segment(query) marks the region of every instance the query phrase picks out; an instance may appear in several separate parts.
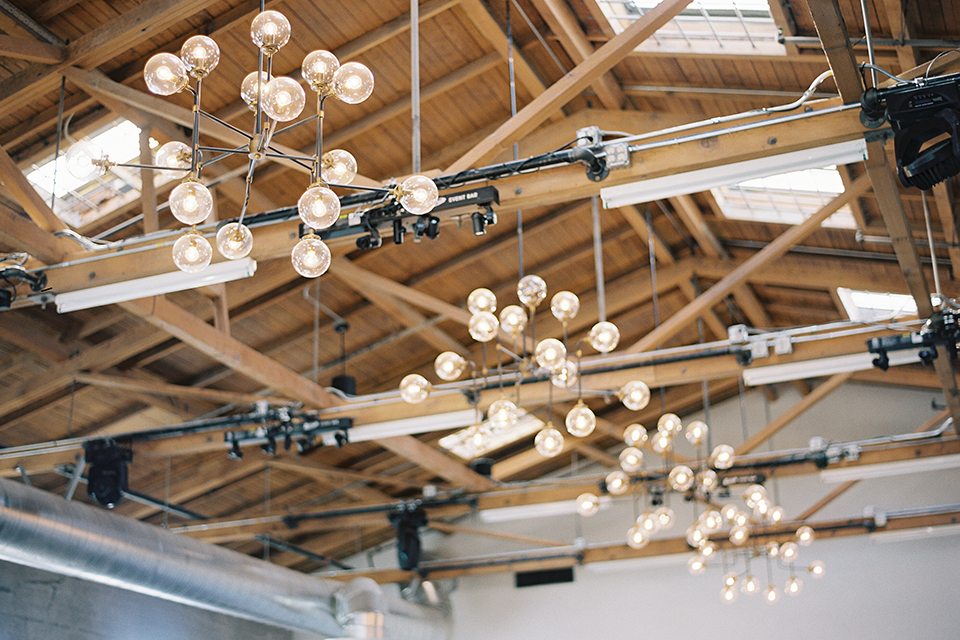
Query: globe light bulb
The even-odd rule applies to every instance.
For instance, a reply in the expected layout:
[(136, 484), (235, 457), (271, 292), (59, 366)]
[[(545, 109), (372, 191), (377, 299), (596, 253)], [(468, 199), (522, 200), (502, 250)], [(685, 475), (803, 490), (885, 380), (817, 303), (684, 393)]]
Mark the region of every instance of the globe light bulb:
[(431, 386), (427, 380), (421, 375), (417, 374), (409, 374), (402, 379), (399, 387), (402, 399), (406, 402), (412, 404), (417, 404), (422, 402), (428, 397), (431, 390)]
[(626, 473), (620, 470), (616, 470), (609, 473), (605, 479), (605, 484), (608, 492), (612, 495), (621, 495), (626, 492), (630, 484), (630, 480)]
[(550, 371), (555, 371), (562, 365), (566, 358), (566, 349), (561, 341), (553, 338), (548, 338), (543, 340), (536, 346), (535, 353), (535, 359), (540, 366)]
[(496, 311), (497, 301), (496, 297), (489, 289), (483, 288), (477, 288), (470, 293), (467, 299), (467, 306), (469, 311), (473, 314), (484, 312), (488, 312), (492, 313)]
[(694, 475), (691, 469), (684, 465), (676, 465), (670, 472), (668, 476), (668, 482), (671, 488), (677, 491), (682, 492), (689, 490), (693, 486), (694, 480)]
[(574, 389), (578, 382), (578, 369), (576, 363), (566, 358), (563, 363), (551, 375), (551, 383), (555, 386), (562, 389)]
[(466, 360), (458, 353), (449, 351), (440, 353), (435, 360), (435, 373), (442, 379), (448, 381), (453, 381), (459, 378), (467, 364)]
[(702, 555), (698, 554), (689, 559), (687, 564), (689, 573), (692, 575), (701, 575), (706, 569), (707, 564), (705, 559)]
[(627, 545), (634, 549), (639, 549), (644, 547), (650, 542), (650, 536), (637, 525), (633, 525), (627, 532)]
[(566, 416), (565, 423), (568, 433), (576, 437), (584, 437), (593, 432), (596, 426), (596, 417), (593, 411), (586, 405), (582, 401), (578, 401)]
[(305, 105), (305, 92), (302, 86), (296, 81), (288, 77), (275, 77), (267, 83), (263, 89), (262, 98), (262, 110), (270, 118), (282, 122), (293, 120), (299, 116)]
[(209, 217), (213, 209), (213, 198), (208, 188), (196, 180), (188, 178), (171, 191), (169, 202), (171, 212), (176, 219), (184, 224), (193, 225), (201, 223)]
[(630, 381), (623, 386), (618, 392), (618, 396), (625, 407), (631, 410), (636, 411), (643, 409), (649, 403), (650, 397), (650, 389), (643, 381)]
[(339, 61), (333, 53), (323, 50), (318, 50), (310, 53), (304, 58), (301, 69), (301, 74), (315, 92), (324, 95), (331, 91), (335, 74), (340, 65)]
[(731, 521), (731, 524), (738, 526), (747, 526), (750, 522), (750, 518), (748, 514), (738, 509), (734, 517)]
[(310, 278), (317, 277), (326, 272), (329, 267), (331, 258), (330, 250), (320, 237), (308, 232), (295, 246), (291, 254), (291, 260), (294, 268), (301, 276)]
[(185, 177), (188, 171), (191, 167), (192, 153), (191, 147), (184, 143), (179, 141), (170, 141), (160, 146), (155, 155), (155, 164), (165, 168), (160, 171), (161, 174), (171, 178), (178, 179)]
[(696, 483), (699, 490), (703, 493), (709, 493), (717, 489), (719, 485), (719, 478), (715, 471), (711, 469), (703, 469), (696, 474)]
[(729, 536), (730, 541), (735, 545), (740, 546), (744, 544), (749, 539), (749, 529), (745, 526), (737, 525), (731, 528)]
[(722, 527), (723, 523), (723, 518), (719, 511), (714, 509), (710, 509), (705, 511), (698, 517), (701, 524), (706, 531), (711, 533), (719, 531)]
[(595, 324), (592, 328), (589, 334), (589, 341), (592, 347), (597, 351), (603, 353), (607, 353), (616, 348), (620, 338), (620, 333), (618, 328), (613, 323), (603, 321)]
[(689, 526), (686, 531), (685, 536), (688, 545), (694, 548), (698, 548), (706, 539), (706, 533), (701, 527), (696, 524)]
[(661, 454), (672, 449), (673, 440), (671, 434), (658, 432), (654, 436), (651, 442), (651, 447), (656, 453)]
[(353, 155), (346, 151), (341, 149), (335, 149), (321, 155), (321, 177), (325, 182), (333, 184), (348, 185), (353, 181), (357, 174), (357, 163)]
[(714, 555), (718, 551), (718, 547), (716, 543), (711, 541), (707, 540), (700, 545), (700, 551), (701, 555), (708, 559)]
[(189, 76), (183, 61), (177, 56), (171, 53), (160, 53), (151, 57), (144, 66), (144, 77), (148, 90), (154, 94), (166, 96), (177, 93), (186, 87), (189, 81)]
[(180, 57), (188, 73), (195, 78), (199, 79), (204, 77), (214, 70), (220, 61), (220, 48), (212, 38), (202, 35), (196, 35), (187, 39), (181, 47)]
[(500, 324), (503, 329), (515, 338), (524, 331), (527, 320), (526, 312), (519, 305), (508, 305), (501, 310), (500, 315)]
[(765, 589), (764, 594), (764, 600), (768, 603), (772, 604), (776, 602), (779, 598), (779, 593), (775, 586), (771, 584)]
[(762, 485), (754, 484), (755, 485), (750, 485), (743, 495), (743, 499), (747, 505), (753, 508), (761, 502), (766, 500), (767, 494), (765, 489)]
[(470, 334), (473, 339), (479, 342), (488, 342), (492, 340), (496, 337), (498, 330), (498, 322), (497, 318), (493, 313), (487, 312), (481, 312), (471, 316), (468, 325), (468, 329)]
[(246, 257), (252, 249), (253, 244), (253, 240), (251, 232), (245, 225), (235, 222), (231, 222), (222, 226), (218, 231), (216, 237), (216, 245), (220, 254), (227, 259), (234, 260)]
[(721, 507), (720, 512), (725, 521), (729, 523), (733, 522), (736, 515), (739, 511), (739, 509), (736, 504), (731, 503), (727, 503)]
[(802, 588), (802, 581), (795, 576), (791, 576), (787, 581), (784, 590), (784, 592), (791, 596), (799, 594)]
[(289, 41), (291, 33), (291, 25), (285, 16), (277, 11), (268, 10), (260, 13), (253, 20), (251, 24), (251, 39), (253, 43), (269, 56), (275, 53)]
[(490, 434), (489, 429), (482, 425), (477, 424), (471, 426), (464, 431), (464, 443), (474, 455), (482, 454), (486, 449), (488, 445)]
[(195, 230), (189, 230), (173, 244), (172, 254), (175, 265), (182, 271), (190, 273), (200, 272), (210, 264), (213, 253), (210, 243), (201, 233)]
[(728, 571), (723, 577), (723, 583), (725, 587), (734, 587), (739, 580), (738, 575), (735, 571)]
[(600, 502), (598, 497), (591, 493), (584, 493), (577, 497), (577, 512), (584, 517), (590, 517), (596, 514), (600, 508)]
[(723, 470), (731, 468), (735, 461), (735, 451), (732, 446), (725, 444), (720, 444), (715, 447), (712, 452), (710, 458), (711, 463), (715, 468)]
[(815, 537), (815, 532), (810, 526), (804, 525), (797, 529), (796, 534), (797, 543), (802, 546), (809, 546), (813, 541)]
[(754, 576), (748, 573), (744, 579), (741, 588), (742, 592), (749, 595), (759, 593), (760, 589), (760, 585), (759, 580)]
[(799, 549), (797, 544), (793, 542), (786, 542), (780, 546), (780, 557), (785, 561), (792, 564), (798, 557), (799, 553)]
[(561, 291), (554, 295), (551, 301), (551, 311), (555, 318), (564, 323), (568, 322), (574, 318), (579, 310), (580, 306), (580, 302), (577, 296), (571, 292), (567, 291)]
[(766, 515), (769, 520), (774, 523), (779, 523), (783, 521), (785, 517), (785, 513), (784, 509), (780, 506), (776, 506), (770, 509)]
[(815, 560), (809, 565), (807, 570), (814, 578), (818, 578), (824, 575), (825, 571), (825, 564), (819, 560)]
[(529, 308), (535, 308), (546, 298), (547, 292), (546, 282), (540, 277), (536, 275), (526, 275), (518, 283), (517, 292), (520, 302), (525, 306)]
[(498, 431), (503, 431), (513, 428), (518, 422), (519, 418), (517, 406), (511, 401), (505, 398), (499, 398), (489, 406), (487, 416), (492, 428)]
[(764, 547), (764, 551), (769, 557), (774, 558), (779, 557), (779, 544), (775, 541), (768, 541)]
[(661, 525), (659, 521), (655, 516), (653, 512), (649, 510), (645, 510), (637, 519), (636, 523), (640, 528), (651, 536), (657, 533), (661, 529)]
[(695, 420), (688, 425), (685, 432), (685, 437), (692, 445), (697, 446), (701, 445), (705, 440), (709, 430), (708, 426), (703, 421)]
[(671, 529), (675, 522), (675, 515), (672, 509), (665, 506), (661, 506), (654, 511), (654, 514), (660, 523), (661, 529), (663, 531)]
[(103, 151), (95, 144), (89, 141), (80, 141), (73, 144), (66, 153), (65, 164), (69, 173), (79, 180), (88, 181), (92, 180), (101, 174), (104, 170), (102, 163), (103, 157)]
[(301, 196), (298, 201), (298, 210), (300, 218), (306, 226), (315, 229), (325, 229), (330, 227), (338, 220), (340, 213), (340, 201), (337, 195), (328, 187), (317, 185), (311, 185)]
[(670, 434), (671, 437), (681, 432), (683, 428), (680, 418), (676, 414), (668, 413), (663, 415), (659, 418), (657, 428), (660, 433)]
[(640, 446), (647, 442), (649, 437), (645, 427), (639, 424), (634, 423), (626, 427), (624, 431), (624, 441), (629, 446)]
[(409, 212), (418, 215), (429, 213), (435, 206), (439, 198), (438, 190), (435, 183), (431, 179), (421, 175), (414, 175), (404, 180), (400, 186), (398, 199), (402, 207)]
[(563, 435), (549, 423), (546, 427), (540, 430), (535, 437), (535, 448), (543, 457), (554, 457), (562, 452), (564, 443)]
[(623, 449), (619, 455), (620, 466), (625, 472), (632, 473), (639, 471), (643, 465), (643, 452), (634, 447), (628, 447)]
[(733, 586), (724, 586), (721, 591), (721, 597), (722, 601), (729, 604), (735, 602), (737, 598), (738, 594), (737, 589)]
[(258, 80), (258, 72), (255, 71), (248, 74), (241, 83), (240, 92), (241, 97), (251, 110), (256, 111), (258, 99), (262, 97), (266, 85), (270, 80), (269, 75), (265, 72), (259, 72), (259, 83)]
[(372, 94), (374, 87), (374, 77), (369, 68), (359, 62), (349, 62), (340, 66), (335, 72), (333, 80), (334, 95), (343, 102), (349, 104), (357, 104), (364, 101)]

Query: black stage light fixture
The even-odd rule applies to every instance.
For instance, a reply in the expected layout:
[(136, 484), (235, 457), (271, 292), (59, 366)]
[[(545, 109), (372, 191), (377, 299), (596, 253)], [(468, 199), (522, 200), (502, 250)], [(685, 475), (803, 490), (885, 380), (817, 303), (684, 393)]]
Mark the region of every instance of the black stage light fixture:
[(404, 236), (407, 231), (401, 219), (397, 219), (393, 221), (393, 240), (394, 244), (399, 245), (403, 243)]
[(132, 451), (121, 447), (116, 442), (104, 440), (92, 440), (84, 443), (85, 459), (90, 466), (87, 476), (87, 492), (89, 496), (105, 507), (114, 508), (122, 499), (124, 492), (128, 490), (128, 463), (132, 461)]
[(420, 506), (404, 506), (389, 514), (389, 519), (391, 523), (397, 530), (398, 561), (401, 569), (408, 571), (415, 570), (419, 565), (421, 553), (421, 542), (419, 532), (419, 528), (427, 524), (426, 511)]
[(359, 249), (363, 250), (381, 247), (382, 241), (378, 231), (375, 227), (370, 230), (370, 234), (359, 237), (356, 241), (356, 245)]

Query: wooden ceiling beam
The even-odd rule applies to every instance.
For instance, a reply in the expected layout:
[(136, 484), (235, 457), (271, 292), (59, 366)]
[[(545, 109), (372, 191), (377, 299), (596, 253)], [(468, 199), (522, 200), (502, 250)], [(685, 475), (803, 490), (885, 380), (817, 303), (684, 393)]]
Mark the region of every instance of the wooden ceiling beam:
[(956, 200), (956, 194), (957, 182), (956, 178), (951, 178), (932, 187), (935, 204), (945, 241), (948, 245), (947, 250), (952, 268), (950, 274), (954, 280), (960, 279), (960, 233), (960, 207)]
[(423, 487), (422, 483), (412, 482), (391, 475), (369, 473), (329, 466), (308, 458), (298, 457), (271, 458), (267, 463), (270, 467), (290, 471), (337, 485), (344, 481), (351, 483), (357, 482), (378, 484), (405, 489), (421, 490)]
[(10, 190), (16, 200), (40, 229), (49, 232), (67, 230), (67, 225), (61, 220), (56, 215), (36, 190), (6, 151), (0, 146), (0, 182)]
[(25, 252), (44, 263), (48, 264), (55, 264), (61, 262), (67, 254), (76, 250), (78, 245), (67, 238), (56, 236), (45, 230), (29, 219), (5, 207), (0, 207), (0, 241), (14, 250)]
[(62, 61), (66, 55), (66, 47), (30, 39), (18, 38), (0, 34), (0, 57), (5, 57), (25, 60), (47, 64), (56, 64)]
[(181, 398), (191, 398), (221, 404), (231, 404), (248, 405), (263, 401), (268, 402), (272, 405), (283, 405), (290, 404), (289, 400), (281, 398), (255, 394), (242, 393), (216, 389), (178, 385), (166, 383), (159, 381), (137, 380), (122, 376), (79, 372), (74, 376), (75, 380), (80, 383), (105, 388), (129, 391), (134, 391), (157, 396), (169, 396)]

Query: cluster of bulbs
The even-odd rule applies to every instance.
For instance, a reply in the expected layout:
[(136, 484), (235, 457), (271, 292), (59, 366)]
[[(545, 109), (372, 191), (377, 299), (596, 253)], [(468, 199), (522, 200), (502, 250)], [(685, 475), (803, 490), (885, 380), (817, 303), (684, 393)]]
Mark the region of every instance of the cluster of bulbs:
[[(519, 280), (517, 294), (521, 305), (507, 305), (497, 314), (497, 297), (487, 288), (478, 288), (468, 296), (467, 303), (471, 316), (468, 326), (471, 337), (482, 344), (496, 340), (501, 329), (511, 336), (515, 344), (526, 331), (528, 322), (532, 325), (537, 307), (547, 298), (547, 286), (543, 279), (535, 275), (528, 275)], [(550, 306), (552, 314), (563, 325), (563, 340), (547, 338), (537, 342), (530, 360), (522, 357), (518, 370), (521, 374), (527, 371), (548, 373), (553, 385), (567, 390), (579, 386), (579, 369), (577, 361), (569, 357), (567, 334), (568, 323), (576, 317), (580, 307), (579, 297), (568, 291), (561, 291), (552, 297)], [(465, 441), (477, 454), (482, 453), (493, 435), (510, 429), (518, 423), (520, 412), (516, 404), (503, 394), (487, 408), (487, 424), (475, 424), (467, 430)], [(576, 437), (586, 437), (596, 428), (596, 415), (580, 398), (564, 419), (567, 432)], [(607, 353), (616, 348), (620, 338), (619, 330), (612, 322), (600, 321), (592, 327), (586, 339), (597, 352)], [(535, 437), (535, 448), (544, 457), (556, 457), (564, 448), (564, 435), (549, 420)], [(456, 381), (471, 363), (455, 352), (443, 352), (435, 359), (435, 373), (444, 381)], [(421, 374), (409, 374), (402, 379), (400, 386), (401, 397), (408, 403), (420, 403), (429, 396), (432, 386)], [(644, 408), (650, 400), (650, 389), (641, 381), (630, 381), (616, 393), (627, 409), (638, 410)], [(575, 358), (580, 355), (578, 346)]]
[[(330, 96), (348, 104), (357, 104), (369, 98), (374, 88), (373, 73), (358, 61), (341, 64), (331, 52), (320, 50), (309, 53), (303, 60), (300, 75), (317, 97), (317, 150), (311, 166), (311, 183), (298, 200), (298, 214), (308, 231), (293, 249), (291, 259), (295, 270), (304, 277), (317, 277), (329, 269), (330, 250), (315, 232), (332, 226), (340, 216), (340, 199), (330, 187), (349, 185), (357, 174), (357, 162), (349, 152), (338, 149), (322, 153), (323, 101)], [(285, 15), (269, 9), (257, 15), (251, 23), (250, 37), (267, 61), (267, 69), (250, 72), (241, 83), (240, 96), (256, 115), (255, 129), (248, 146), (224, 152), (247, 155), (251, 163), (246, 185), (249, 190), (254, 164), (264, 157), (288, 157), (269, 148), (278, 123), (297, 119), (306, 105), (306, 91), (294, 78), (272, 75), (272, 56), (290, 40), (291, 26)], [(178, 268), (187, 272), (200, 272), (210, 264), (213, 254), (211, 244), (195, 226), (207, 220), (213, 210), (213, 194), (200, 182), (201, 154), (197, 118), (195, 122), (192, 146), (174, 140), (159, 147), (152, 167), (172, 178), (184, 178), (172, 191), (168, 203), (175, 219), (193, 227), (173, 244), (173, 258)], [(167, 96), (187, 89), (194, 94), (194, 113), (220, 121), (199, 109), (202, 80), (218, 66), (221, 51), (213, 39), (199, 34), (184, 41), (179, 56), (162, 52), (150, 58), (143, 69), (146, 84), (151, 93)], [(391, 189), (384, 189), (412, 214), (423, 215), (432, 210), (439, 197), (434, 181), (416, 174)], [(91, 180), (111, 166), (134, 166), (111, 162), (92, 142), (81, 142), (72, 146), (66, 157), (68, 170), (79, 179)], [(216, 235), (217, 250), (227, 259), (241, 259), (249, 254), (253, 245), (252, 233), (240, 220), (222, 225)], [(261, 130), (261, 113), (269, 119)], [(190, 77), (196, 80), (196, 90), (189, 87)]]

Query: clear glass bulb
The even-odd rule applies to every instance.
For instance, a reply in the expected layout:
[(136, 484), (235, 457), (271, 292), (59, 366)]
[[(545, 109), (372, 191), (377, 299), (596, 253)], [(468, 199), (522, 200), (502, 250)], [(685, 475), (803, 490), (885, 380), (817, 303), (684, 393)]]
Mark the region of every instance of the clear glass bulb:
[(548, 338), (543, 340), (536, 346), (535, 353), (536, 360), (539, 365), (550, 371), (555, 371), (562, 365), (566, 358), (566, 349), (561, 341), (553, 338)]
[(728, 571), (723, 577), (723, 583), (725, 587), (732, 587), (736, 585), (739, 580), (738, 575), (735, 571)]
[(646, 510), (637, 518), (636, 524), (651, 536), (660, 531), (661, 524), (652, 511)]
[(619, 455), (620, 466), (625, 472), (632, 473), (639, 471), (642, 467), (643, 463), (643, 452), (634, 447), (628, 447), (623, 449)]
[(624, 406), (630, 410), (637, 411), (646, 407), (650, 399), (650, 389), (644, 382), (635, 380), (627, 383), (622, 387), (617, 394)]
[(607, 353), (616, 348), (620, 338), (620, 333), (618, 328), (612, 322), (598, 322), (592, 328), (589, 335), (589, 341), (592, 347), (599, 352), (603, 353)]
[(467, 364), (466, 360), (460, 354), (450, 351), (440, 353), (435, 360), (435, 373), (442, 379), (448, 381), (453, 381), (459, 378)]
[(335, 149), (321, 155), (321, 177), (325, 182), (334, 184), (347, 185), (353, 181), (357, 174), (357, 162), (353, 155), (346, 151), (341, 149)]
[(635, 423), (627, 426), (624, 431), (624, 442), (629, 446), (640, 446), (647, 442), (649, 438), (646, 428), (639, 424)]
[(651, 442), (651, 446), (655, 453), (661, 454), (672, 449), (673, 441), (671, 434), (658, 432), (654, 436)]
[(673, 510), (666, 506), (662, 506), (657, 508), (654, 512), (655, 517), (659, 520), (661, 527), (663, 531), (671, 529), (675, 522), (675, 514)]
[(721, 591), (721, 597), (723, 602), (728, 603), (732, 603), (736, 601), (738, 594), (738, 592), (734, 586), (724, 586)]
[(720, 510), (721, 514), (726, 522), (731, 523), (733, 522), (739, 510), (738, 506), (733, 503), (727, 503), (722, 506)]
[(621, 495), (626, 492), (630, 484), (630, 480), (626, 473), (620, 470), (616, 470), (609, 473), (605, 479), (605, 484), (608, 492), (612, 495)]
[(80, 141), (73, 144), (65, 154), (65, 164), (69, 173), (77, 179), (87, 181), (93, 180), (103, 172), (104, 168), (101, 163), (103, 159), (103, 151), (95, 144), (89, 141)]
[(566, 358), (563, 363), (551, 375), (551, 381), (554, 386), (563, 389), (574, 389), (578, 383), (578, 369), (576, 363)]
[(402, 399), (406, 402), (412, 404), (417, 404), (424, 401), (429, 395), (431, 387), (428, 381), (421, 374), (409, 374), (402, 379), (399, 387)]
[(495, 430), (504, 431), (512, 428), (518, 423), (519, 417), (519, 413), (517, 407), (512, 401), (501, 397), (489, 406), (487, 416), (491, 425)]
[(748, 514), (738, 509), (734, 517), (730, 523), (736, 526), (747, 526), (750, 522), (750, 518)]
[(526, 313), (519, 305), (508, 305), (501, 310), (500, 315), (500, 324), (503, 329), (511, 335), (515, 337), (524, 331), (527, 321)]
[(468, 325), (468, 329), (470, 334), (473, 339), (479, 342), (488, 342), (494, 339), (497, 335), (499, 326), (497, 318), (493, 313), (485, 312), (472, 314)]
[(251, 110), (256, 111), (258, 98), (263, 95), (266, 85), (270, 80), (269, 75), (265, 72), (259, 72), (260, 82), (257, 81), (258, 72), (255, 71), (248, 74), (241, 83), (240, 94), (241, 97)]
[(764, 547), (764, 551), (769, 557), (774, 558), (779, 557), (779, 544), (775, 541), (768, 541)]
[(470, 293), (467, 299), (467, 306), (469, 311), (473, 314), (484, 312), (488, 312), (492, 313), (496, 311), (497, 301), (496, 296), (489, 289), (483, 288), (477, 288)]
[(765, 489), (762, 485), (754, 484), (755, 485), (750, 485), (743, 495), (743, 499), (747, 505), (753, 508), (761, 502), (766, 500), (767, 494)]
[(693, 486), (694, 480), (694, 475), (691, 469), (685, 465), (676, 465), (670, 472), (668, 476), (668, 483), (674, 490), (682, 492), (688, 490)]
[(767, 512), (767, 517), (771, 522), (775, 523), (779, 523), (783, 521), (785, 517), (785, 513), (784, 509), (780, 506), (776, 506), (771, 509)]
[(439, 198), (438, 190), (435, 183), (431, 179), (421, 175), (414, 175), (404, 180), (400, 186), (399, 202), (404, 209), (413, 214), (422, 215), (430, 212), (436, 204)]
[(313, 185), (302, 194), (298, 201), (298, 210), (300, 218), (306, 226), (316, 230), (330, 228), (338, 219), (340, 214), (340, 201), (337, 195), (328, 187), (317, 185)]
[(747, 574), (744, 578), (741, 588), (741, 591), (749, 595), (755, 594), (760, 591), (760, 584), (758, 579), (753, 574)]
[(256, 15), (251, 24), (251, 41), (267, 55), (272, 55), (289, 41), (291, 33), (291, 27), (287, 17), (276, 11), (268, 10)]
[(699, 521), (707, 532), (713, 533), (718, 531), (722, 528), (723, 522), (722, 516), (718, 510), (712, 509), (708, 509), (699, 515)]
[(570, 291), (561, 291), (554, 295), (551, 301), (551, 311), (555, 318), (562, 322), (567, 322), (575, 318), (580, 307), (580, 302), (578, 297)]
[(565, 419), (565, 426), (570, 434), (577, 437), (584, 437), (593, 432), (596, 426), (596, 417), (593, 411), (586, 405), (582, 401), (578, 401), (568, 413)]
[(795, 576), (791, 576), (787, 581), (784, 590), (788, 595), (795, 595), (799, 594), (802, 588), (802, 581)]
[(821, 560), (816, 560), (811, 563), (808, 567), (808, 572), (813, 575), (814, 578), (818, 578), (825, 574), (825, 565)]
[(657, 427), (659, 432), (662, 433), (668, 434), (672, 437), (680, 433), (683, 429), (682, 423), (679, 417), (676, 414), (668, 413), (661, 416), (658, 421)]
[(701, 544), (706, 538), (706, 532), (699, 526), (695, 524), (694, 525), (690, 525), (686, 531), (685, 536), (688, 545), (694, 548), (699, 548)]
[(326, 272), (329, 267), (331, 258), (330, 250), (320, 237), (312, 233), (307, 233), (295, 246), (291, 254), (291, 260), (294, 268), (301, 276), (310, 278), (317, 277)]
[(477, 424), (471, 426), (464, 431), (464, 443), (474, 455), (479, 455), (486, 451), (490, 436), (490, 432), (488, 428), (482, 425)]
[(349, 62), (340, 66), (334, 74), (333, 83), (334, 95), (343, 102), (350, 104), (357, 104), (364, 101), (372, 94), (374, 87), (374, 77), (369, 68), (359, 62)]
[(333, 53), (323, 50), (318, 50), (310, 53), (304, 58), (301, 69), (302, 76), (316, 93), (327, 94), (331, 89), (336, 71), (340, 66), (338, 59)]
[(749, 528), (745, 526), (737, 525), (731, 528), (729, 536), (731, 543), (738, 546), (742, 545), (749, 539)]
[(634, 549), (639, 549), (644, 547), (650, 542), (650, 536), (637, 525), (633, 525), (627, 532), (627, 545)]
[(288, 77), (275, 77), (263, 88), (262, 101), (263, 112), (270, 118), (282, 122), (293, 120), (301, 114), (305, 105), (305, 92), (302, 86), (296, 81)]
[(717, 552), (718, 548), (717, 544), (709, 540), (704, 542), (700, 546), (700, 552), (704, 557), (709, 559), (711, 557)]
[(213, 198), (207, 187), (198, 181), (191, 179), (186, 179), (171, 191), (169, 202), (171, 213), (176, 219), (184, 224), (193, 225), (201, 223), (209, 217), (213, 209)]
[(540, 430), (535, 437), (535, 448), (543, 457), (554, 457), (562, 452), (564, 443), (563, 435), (549, 423), (546, 427)]
[(217, 233), (216, 238), (216, 245), (219, 252), (223, 257), (232, 260), (239, 259), (247, 256), (251, 252), (253, 244), (253, 238), (251, 232), (245, 225), (235, 222), (231, 222), (222, 226)]
[(545, 281), (540, 277), (536, 275), (526, 275), (518, 283), (517, 292), (520, 302), (525, 306), (529, 308), (534, 308), (540, 304), (546, 297), (547, 293), (547, 287)]
[(220, 60), (220, 49), (216, 42), (210, 37), (202, 35), (196, 35), (187, 39), (181, 47), (180, 57), (188, 73), (195, 78), (203, 78), (215, 69)]
[(685, 432), (686, 439), (694, 446), (698, 446), (704, 442), (709, 431), (708, 426), (703, 421), (695, 420), (688, 425)]
[(179, 141), (170, 141), (160, 146), (155, 155), (155, 165), (167, 168), (160, 171), (161, 174), (174, 179), (180, 179), (186, 176), (188, 171), (191, 167), (192, 155), (192, 151), (191, 147), (184, 143)]
[(591, 493), (584, 493), (577, 497), (577, 511), (581, 516), (588, 517), (595, 515), (599, 511), (600, 505), (599, 497)]
[(192, 273), (200, 272), (210, 264), (213, 253), (210, 243), (201, 233), (195, 230), (189, 230), (174, 243), (172, 253), (174, 262), (181, 271)]
[(779, 598), (779, 593), (775, 586), (771, 584), (765, 589), (764, 594), (764, 599), (766, 602), (771, 604), (776, 603)]
[(712, 452), (710, 458), (711, 464), (718, 469), (724, 470), (732, 467), (735, 461), (735, 451), (732, 446), (725, 444), (720, 444), (715, 447)]
[(815, 533), (813, 529), (810, 526), (804, 525), (797, 529), (796, 534), (797, 543), (802, 546), (809, 546), (814, 541)]
[(691, 557), (688, 561), (688, 570), (691, 575), (699, 575), (705, 572), (707, 563), (705, 558), (702, 555), (698, 554)]
[(791, 563), (797, 559), (799, 554), (799, 549), (797, 544), (793, 542), (786, 542), (780, 546), (780, 555), (786, 562)]
[(189, 82), (189, 76), (182, 60), (177, 56), (171, 53), (158, 53), (150, 58), (144, 66), (144, 77), (148, 90), (152, 93), (165, 96), (171, 95), (183, 90)]
[(717, 473), (711, 469), (703, 469), (696, 474), (696, 483), (699, 490), (703, 493), (709, 493), (717, 489), (719, 485), (719, 479)]

